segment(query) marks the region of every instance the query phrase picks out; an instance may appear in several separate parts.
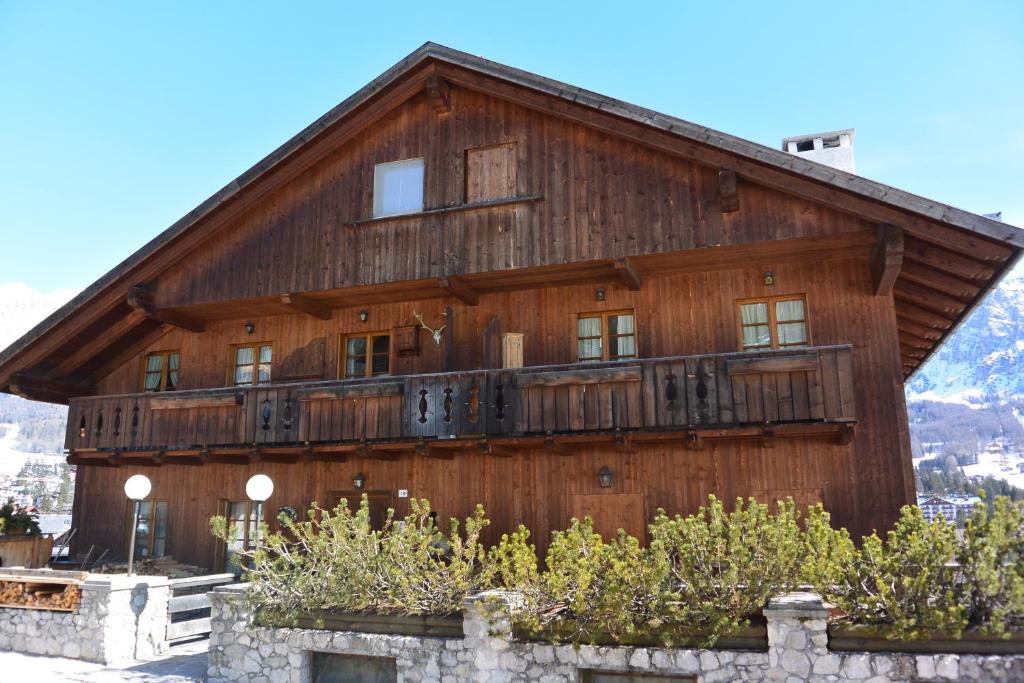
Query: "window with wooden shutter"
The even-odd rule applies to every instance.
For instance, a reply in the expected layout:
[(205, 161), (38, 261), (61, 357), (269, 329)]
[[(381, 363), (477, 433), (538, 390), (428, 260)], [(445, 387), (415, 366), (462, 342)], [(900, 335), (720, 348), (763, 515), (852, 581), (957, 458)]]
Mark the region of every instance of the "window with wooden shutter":
[(807, 322), (806, 301), (804, 295), (789, 295), (738, 302), (738, 324), (741, 350), (758, 350), (788, 348), (809, 345), (809, 330)]
[(513, 197), (517, 196), (517, 163), (516, 142), (466, 150), (466, 202), (470, 204)]

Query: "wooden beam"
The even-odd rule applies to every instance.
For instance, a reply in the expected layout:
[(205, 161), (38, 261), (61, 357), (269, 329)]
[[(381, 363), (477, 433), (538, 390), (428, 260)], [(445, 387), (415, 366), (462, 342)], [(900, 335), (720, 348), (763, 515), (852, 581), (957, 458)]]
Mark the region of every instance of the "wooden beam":
[(634, 265), (633, 261), (628, 257), (615, 259), (614, 264), (615, 271), (622, 282), (629, 290), (638, 291), (642, 288), (642, 280)]
[(895, 294), (901, 298), (905, 299), (921, 306), (943, 314), (958, 314), (966, 308), (967, 303), (955, 298), (915, 283), (901, 280), (895, 285)]
[(899, 310), (897, 310), (897, 326), (899, 331), (914, 335), (916, 337), (930, 341), (932, 345), (941, 338), (942, 332), (929, 326), (908, 319), (900, 314)]
[(951, 296), (969, 299), (973, 299), (980, 291), (979, 285), (933, 269), (923, 264), (909, 260), (902, 263), (901, 278), (942, 292)]
[(436, 114), (446, 114), (451, 111), (450, 96), (450, 87), (448, 82), (444, 79), (436, 75), (428, 75), (424, 84), (428, 100)]
[(991, 279), (995, 272), (992, 267), (968, 257), (927, 243), (918, 239), (904, 239), (904, 254), (905, 258), (924, 264), (933, 268), (968, 280), (983, 281)]
[(56, 378), (65, 377), (98, 353), (120, 340), (122, 336), (143, 321), (145, 317), (134, 311), (90, 339), (61, 361), (49, 375)]
[(770, 427), (767, 427), (762, 430), (760, 438), (761, 447), (767, 449), (772, 449), (775, 445), (776, 433), (774, 429)]
[(621, 432), (622, 431), (616, 428), (613, 441), (616, 451), (621, 453), (630, 454), (636, 453), (638, 449), (635, 445), (630, 434)]
[(496, 445), (485, 438), (479, 441), (477, 445), (480, 452), (497, 457), (507, 458), (514, 456), (514, 451), (509, 448)]
[(926, 351), (911, 346), (901, 341), (900, 344), (901, 356), (919, 359), (924, 359), (927, 355)]
[(904, 241), (902, 229), (892, 225), (884, 224), (879, 226), (876, 242), (872, 250), (871, 259), (871, 267), (875, 296), (889, 296), (900, 272), (903, 261)]
[(462, 281), (453, 276), (443, 276), (438, 279), (438, 285), (447, 295), (458, 299), (463, 303), (470, 306), (476, 306), (479, 302), (479, 298), (478, 294)]
[(903, 317), (925, 326), (944, 331), (949, 329), (953, 324), (953, 320), (917, 306), (905, 300), (901, 299), (897, 302), (896, 311), (898, 317)]
[(899, 340), (901, 343), (915, 348), (928, 350), (935, 346), (935, 340), (924, 339), (906, 331), (900, 330), (899, 336)]
[(736, 170), (729, 168), (719, 169), (719, 192), (720, 208), (723, 213), (731, 213), (739, 210), (739, 200), (737, 188), (737, 179)]
[(69, 398), (73, 397), (90, 396), (96, 393), (94, 386), (79, 384), (33, 376), (20, 372), (12, 375), (9, 384), (9, 392), (27, 399), (61, 403), (67, 403)]
[(175, 326), (193, 332), (205, 332), (205, 324), (185, 314), (165, 309), (157, 309), (154, 302), (154, 296), (151, 290), (142, 285), (136, 285), (129, 290), (126, 297), (126, 302), (131, 308), (144, 317)]
[(280, 295), (281, 303), (293, 309), (322, 320), (331, 320), (332, 316), (332, 312), (330, 308), (300, 293), (287, 293)]
[(560, 443), (550, 432), (544, 438), (543, 446), (544, 450), (561, 455), (567, 455), (568, 452), (564, 444)]
[(855, 426), (851, 424), (848, 424), (843, 426), (841, 430), (835, 435), (835, 442), (839, 445), (847, 445), (853, 441), (855, 434)]
[(173, 326), (166, 324), (162, 325), (135, 342), (123, 348), (99, 367), (90, 370), (94, 378), (102, 378), (131, 359), (138, 355), (172, 330)]
[(563, 370), (557, 370), (538, 372), (518, 372), (515, 376), (516, 387), (525, 388), (539, 386), (568, 386), (600, 383), (633, 382), (640, 382), (642, 378), (641, 373), (641, 366), (632, 366), (621, 367)]
[(693, 450), (704, 450), (704, 443), (701, 434), (695, 431), (691, 431), (686, 434), (684, 443), (685, 443), (686, 448)]

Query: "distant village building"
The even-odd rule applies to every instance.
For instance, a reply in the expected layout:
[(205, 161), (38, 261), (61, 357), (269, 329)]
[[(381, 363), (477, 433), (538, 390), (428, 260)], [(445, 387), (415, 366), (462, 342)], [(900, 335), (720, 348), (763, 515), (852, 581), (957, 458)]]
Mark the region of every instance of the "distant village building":
[(926, 495), (918, 496), (917, 505), (921, 508), (926, 520), (931, 523), (941, 515), (947, 522), (954, 524), (968, 515), (981, 500), (978, 496), (945, 496)]

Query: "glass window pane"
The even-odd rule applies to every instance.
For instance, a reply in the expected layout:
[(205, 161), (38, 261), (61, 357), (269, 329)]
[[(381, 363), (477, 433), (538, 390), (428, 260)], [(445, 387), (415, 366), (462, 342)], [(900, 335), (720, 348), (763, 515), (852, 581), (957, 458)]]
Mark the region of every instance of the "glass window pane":
[(168, 357), (168, 375), (165, 390), (174, 390), (178, 385), (178, 373), (180, 358), (178, 353), (171, 353)]
[(347, 340), (346, 347), (346, 352), (348, 356), (363, 355), (366, 353), (366, 337), (352, 337)]
[(238, 347), (236, 350), (236, 365), (251, 365), (254, 360), (254, 351), (253, 347)]
[(374, 354), (387, 353), (389, 349), (389, 335), (380, 335), (373, 338), (373, 342), (372, 349)]
[(147, 357), (147, 365), (146, 369), (147, 373), (152, 372), (161, 372), (163, 365), (163, 354), (152, 354)]
[(147, 372), (145, 375), (144, 386), (144, 390), (148, 392), (158, 391), (160, 387), (160, 383), (162, 376), (162, 372), (158, 371), (156, 372)]
[(797, 345), (807, 343), (806, 328), (804, 322), (796, 322), (793, 323), (778, 324), (779, 345)]
[(801, 300), (788, 300), (786, 301), (780, 301), (776, 302), (776, 320), (781, 322), (788, 321), (801, 321), (805, 319), (804, 310), (804, 302)]
[(632, 334), (634, 331), (634, 319), (632, 314), (619, 315), (609, 316), (608, 321), (609, 327), (608, 331), (610, 335), (619, 334)]
[(763, 324), (768, 323), (768, 307), (767, 303), (759, 302), (760, 303), (741, 304), (740, 308), (741, 312), (741, 320), (744, 325), (753, 324)]
[(580, 318), (578, 321), (578, 337), (599, 337), (601, 334), (601, 319), (598, 317), (591, 317), (587, 318)]
[(260, 363), (270, 363), (272, 360), (272, 346), (268, 345), (264, 345), (260, 347)]
[(253, 379), (253, 367), (249, 365), (236, 367), (235, 372), (235, 385), (246, 384), (251, 384)]
[(609, 358), (633, 357), (636, 355), (635, 342), (635, 336), (629, 335), (627, 336), (609, 337)]
[(388, 355), (382, 355), (374, 354), (372, 360), (372, 375), (388, 374), (389, 369)]
[(770, 346), (771, 342), (769, 328), (767, 325), (755, 325), (743, 327), (743, 347), (745, 348)]
[(580, 339), (578, 342), (579, 360), (600, 360), (602, 357), (602, 346), (600, 337), (593, 339)]
[(346, 365), (345, 374), (347, 378), (365, 377), (366, 373), (366, 361), (365, 356), (348, 356), (346, 359)]
[(374, 216), (382, 216), (423, 211), (424, 160), (420, 158), (380, 164), (375, 167), (374, 182)]
[(260, 363), (258, 367), (258, 376), (257, 383), (266, 383), (270, 381), (271, 377), (271, 367), (270, 363)]

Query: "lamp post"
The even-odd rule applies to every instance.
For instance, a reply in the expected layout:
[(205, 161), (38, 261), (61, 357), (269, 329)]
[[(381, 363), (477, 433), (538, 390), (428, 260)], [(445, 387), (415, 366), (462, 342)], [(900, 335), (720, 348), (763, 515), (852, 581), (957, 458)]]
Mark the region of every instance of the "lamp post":
[(133, 566), (140, 502), (148, 496), (151, 490), (151, 482), (145, 475), (137, 474), (128, 478), (124, 485), (124, 490), (127, 497), (133, 501), (133, 512), (131, 538), (129, 549), (127, 575), (132, 577), (133, 573)]
[(274, 484), (270, 477), (264, 474), (255, 474), (247, 481), (245, 489), (247, 497), (256, 504), (256, 531), (257, 535), (259, 531), (259, 525), (262, 514), (262, 504), (272, 495), (274, 488)]

